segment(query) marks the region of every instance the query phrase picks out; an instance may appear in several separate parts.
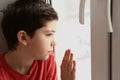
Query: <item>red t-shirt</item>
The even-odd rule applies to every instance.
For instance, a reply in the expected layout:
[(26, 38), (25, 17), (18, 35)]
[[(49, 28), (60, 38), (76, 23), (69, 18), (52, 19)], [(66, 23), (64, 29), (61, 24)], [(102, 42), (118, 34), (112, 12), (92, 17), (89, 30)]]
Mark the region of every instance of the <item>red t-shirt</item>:
[(49, 58), (46, 60), (38, 60), (34, 61), (34, 62), (30, 70), (28, 75), (21, 74), (18, 72), (12, 69), (6, 62), (4, 58), (4, 54), (0, 54), (0, 80), (57, 80), (57, 79), (56, 64), (54, 58), (54, 54), (52, 54), (54, 53), (50, 54)]

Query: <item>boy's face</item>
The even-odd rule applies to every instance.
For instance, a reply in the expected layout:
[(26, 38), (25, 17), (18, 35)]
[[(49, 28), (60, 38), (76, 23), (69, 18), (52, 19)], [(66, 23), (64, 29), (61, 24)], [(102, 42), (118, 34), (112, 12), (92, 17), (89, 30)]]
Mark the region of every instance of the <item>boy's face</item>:
[(28, 43), (28, 48), (27, 46), (28, 51), (32, 54), (29, 54), (35, 58), (35, 59), (39, 59), (39, 60), (43, 59), (47, 59), (49, 55), (50, 51), (53, 51), (53, 47), (55, 46), (54, 34), (55, 34), (56, 29), (55, 25), (56, 27), (56, 22), (58, 21), (54, 20), (52, 21), (50, 21), (46, 24), (47, 25), (37, 30), (36, 31), (33, 37), (31, 38), (29, 38)]

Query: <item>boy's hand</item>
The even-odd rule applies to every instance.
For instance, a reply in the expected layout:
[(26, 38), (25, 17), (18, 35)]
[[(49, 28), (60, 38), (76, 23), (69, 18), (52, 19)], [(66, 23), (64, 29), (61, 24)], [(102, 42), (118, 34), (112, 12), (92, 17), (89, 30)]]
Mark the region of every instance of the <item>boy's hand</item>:
[(67, 50), (66, 51), (64, 57), (62, 61), (61, 68), (61, 80), (75, 80), (76, 72), (76, 63), (73, 59), (73, 55), (69, 49)]

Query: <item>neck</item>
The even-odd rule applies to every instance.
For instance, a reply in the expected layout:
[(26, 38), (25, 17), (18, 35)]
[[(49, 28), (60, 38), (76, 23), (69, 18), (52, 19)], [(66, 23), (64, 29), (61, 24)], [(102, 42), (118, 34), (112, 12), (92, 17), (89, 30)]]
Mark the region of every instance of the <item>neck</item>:
[(22, 74), (28, 74), (29, 72), (29, 70), (33, 63), (33, 59), (31, 59), (25, 55), (27, 53), (23, 53), (19, 51), (12, 51), (14, 52), (9, 51), (5, 56), (6, 62), (16, 71)]

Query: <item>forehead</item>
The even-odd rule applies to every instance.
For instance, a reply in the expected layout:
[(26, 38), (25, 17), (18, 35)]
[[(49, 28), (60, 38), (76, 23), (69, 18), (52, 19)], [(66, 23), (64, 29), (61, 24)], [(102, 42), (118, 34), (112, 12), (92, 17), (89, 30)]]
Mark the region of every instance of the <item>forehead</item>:
[(50, 21), (49, 21), (45, 24), (46, 25), (36, 31), (37, 32), (55, 32), (56, 30), (56, 25), (57, 21), (56, 20)]
[(56, 25), (57, 21), (55, 20), (51, 21), (48, 21), (43, 28), (44, 29), (45, 29), (48, 30), (46, 29), (51, 30), (56, 30)]

